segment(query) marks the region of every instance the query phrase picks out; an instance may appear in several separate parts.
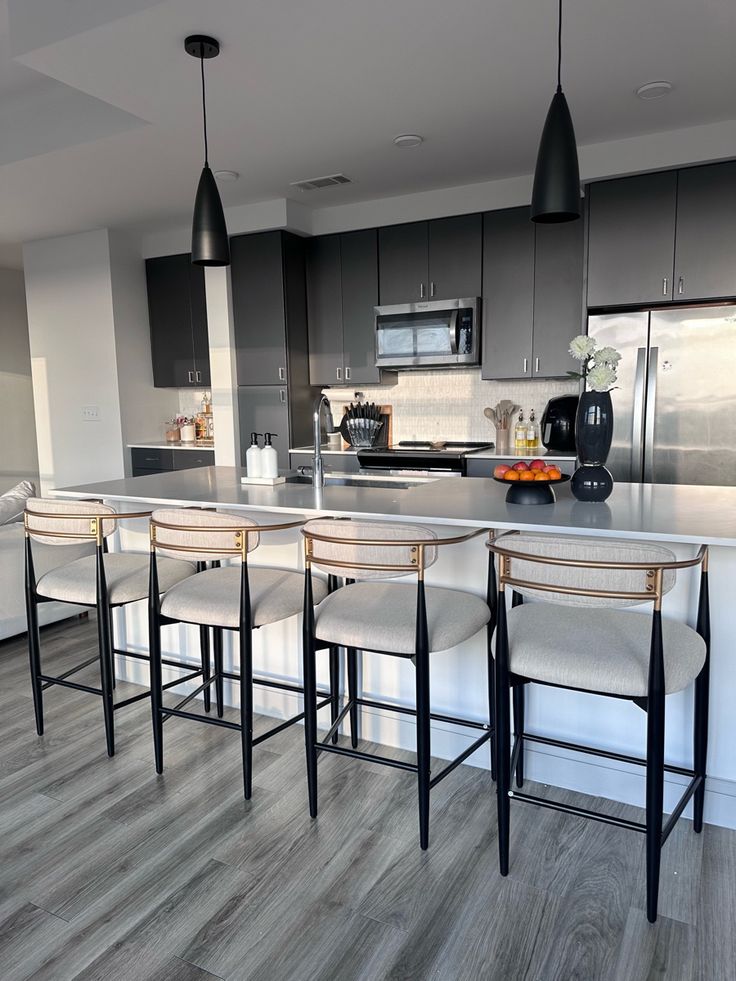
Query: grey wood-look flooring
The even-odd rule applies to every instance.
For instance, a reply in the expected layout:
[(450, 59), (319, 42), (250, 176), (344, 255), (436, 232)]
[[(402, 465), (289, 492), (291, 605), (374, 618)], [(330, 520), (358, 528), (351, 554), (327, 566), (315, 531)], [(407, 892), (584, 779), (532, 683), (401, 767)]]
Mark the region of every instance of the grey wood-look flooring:
[[(20, 979), (144, 981), (342, 981), (388, 979), (535, 981), (633, 981), (655, 978), (689, 981), (731, 981), (736, 978), (736, 833), (708, 825), (700, 837), (682, 820), (664, 849), (660, 921), (650, 927), (644, 913), (644, 857), (642, 836), (523, 804), (512, 805), (511, 873), (505, 880), (498, 876), (494, 790), (488, 771), (462, 766), (433, 792), (430, 849), (423, 854), (418, 847), (415, 781), (411, 774), (330, 756), (320, 761), (320, 816), (312, 822), (307, 809), (302, 731), (299, 726), (256, 748), (254, 799), (243, 801), (237, 734), (173, 718), (165, 726), (165, 775), (154, 774), (147, 701), (117, 712), (117, 756), (110, 761), (105, 753), (100, 700), (56, 687), (46, 695), (46, 736), (35, 735), (24, 638), (0, 643), (0, 981)], [(44, 664), (58, 673), (96, 649), (94, 622), (72, 621), (43, 630)], [(642, 817), (636, 810), (605, 801), (583, 802), (619, 813)], [(119, 698), (133, 690), (120, 683)], [(273, 721), (258, 719), (259, 732)]]

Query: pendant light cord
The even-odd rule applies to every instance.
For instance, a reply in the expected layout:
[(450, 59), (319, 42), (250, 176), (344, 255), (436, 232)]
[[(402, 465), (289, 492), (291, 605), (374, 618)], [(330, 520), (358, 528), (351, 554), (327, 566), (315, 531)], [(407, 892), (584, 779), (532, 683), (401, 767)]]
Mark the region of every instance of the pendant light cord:
[(557, 80), (557, 91), (561, 92), (561, 69), (562, 47), (562, 0), (559, 0), (558, 29), (558, 57)]
[(203, 123), (204, 147), (204, 162), (205, 166), (209, 166), (208, 161), (208, 149), (207, 126), (206, 99), (205, 83), (204, 60), (203, 55), (200, 59), (201, 67), (202, 101)]

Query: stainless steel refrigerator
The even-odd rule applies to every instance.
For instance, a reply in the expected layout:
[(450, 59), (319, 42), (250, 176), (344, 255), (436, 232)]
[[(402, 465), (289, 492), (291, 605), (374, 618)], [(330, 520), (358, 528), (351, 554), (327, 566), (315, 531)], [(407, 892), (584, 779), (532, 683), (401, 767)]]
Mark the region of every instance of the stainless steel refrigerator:
[(615, 479), (624, 481), (687, 484), (736, 485), (736, 304), (593, 315), (589, 316), (588, 330), (601, 346), (611, 345), (621, 353), (617, 387), (612, 393), (614, 412), (614, 437), (607, 465)]

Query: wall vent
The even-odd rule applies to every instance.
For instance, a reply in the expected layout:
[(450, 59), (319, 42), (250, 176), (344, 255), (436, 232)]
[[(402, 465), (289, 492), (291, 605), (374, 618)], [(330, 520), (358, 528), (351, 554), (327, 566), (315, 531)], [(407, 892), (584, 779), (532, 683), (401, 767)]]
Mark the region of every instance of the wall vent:
[(290, 186), (298, 189), (302, 191), (308, 191), (322, 189), (324, 188), (352, 183), (351, 179), (343, 174), (336, 174), (315, 178), (302, 180), (291, 182)]

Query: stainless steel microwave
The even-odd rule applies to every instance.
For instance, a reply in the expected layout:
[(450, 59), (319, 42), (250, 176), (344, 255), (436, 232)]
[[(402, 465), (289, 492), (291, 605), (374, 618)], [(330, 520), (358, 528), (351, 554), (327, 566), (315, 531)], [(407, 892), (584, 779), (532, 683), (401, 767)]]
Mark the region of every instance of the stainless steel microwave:
[(449, 300), (422, 301), (414, 303), (375, 307), (376, 355), (376, 367), (395, 369), (416, 369), (438, 367), (479, 365), (480, 341), (480, 298), (460, 298)]

